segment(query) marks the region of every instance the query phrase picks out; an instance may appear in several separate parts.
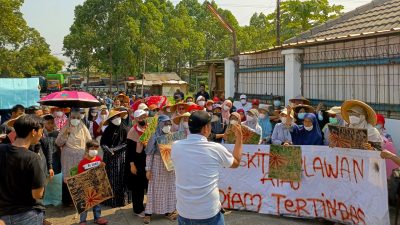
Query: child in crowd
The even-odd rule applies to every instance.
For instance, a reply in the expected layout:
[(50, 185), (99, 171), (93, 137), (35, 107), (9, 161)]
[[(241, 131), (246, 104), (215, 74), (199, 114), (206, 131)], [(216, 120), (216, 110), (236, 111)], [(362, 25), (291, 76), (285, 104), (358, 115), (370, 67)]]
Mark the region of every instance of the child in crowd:
[[(102, 161), (102, 160), (98, 155), (98, 150), (100, 146), (98, 142), (96, 140), (92, 140), (86, 143), (86, 145), (85, 153), (84, 157), (80, 162), (78, 166), (78, 173), (81, 173), (87, 170), (100, 166), (105, 166), (105, 165)], [(101, 209), (100, 205), (97, 205), (93, 207), (94, 221), (94, 223), (98, 224), (103, 225), (107, 224), (108, 222), (105, 218), (101, 218)], [(86, 225), (87, 211), (86, 211), (82, 213), (80, 215), (80, 225)]]

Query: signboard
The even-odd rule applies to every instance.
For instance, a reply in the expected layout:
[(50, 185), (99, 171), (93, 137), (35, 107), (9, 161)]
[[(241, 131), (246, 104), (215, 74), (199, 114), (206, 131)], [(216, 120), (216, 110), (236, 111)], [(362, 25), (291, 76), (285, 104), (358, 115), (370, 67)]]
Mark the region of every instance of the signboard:
[(295, 181), (299, 182), (301, 179), (301, 146), (292, 146), (274, 145), (270, 145), (269, 166), (269, 178), (275, 178), (280, 179), (286, 181)]
[(172, 145), (175, 141), (182, 140), (186, 138), (186, 133), (183, 131), (179, 131), (181, 132), (177, 132), (161, 136), (157, 138), (157, 142), (161, 155), (162, 159), (167, 170), (167, 171), (171, 171), (175, 168), (173, 168), (173, 163), (171, 159), (171, 149)]
[(143, 134), (140, 136), (139, 141), (143, 143), (145, 145), (147, 145), (148, 142), (151, 137), (156, 131), (157, 126), (158, 122), (158, 117), (148, 117), (146, 122), (147, 126)]
[[(340, 149), (321, 146), (301, 146), (302, 152), (302, 167), (301, 182), (285, 181), (268, 177), (269, 171), (270, 150), (269, 146), (259, 145), (244, 145), (243, 155), (239, 169), (221, 168), (219, 179), (219, 190), (221, 202), (224, 208), (241, 209), (267, 214), (301, 217), (316, 218), (320, 217), (331, 221), (335, 221), (345, 224), (373, 225), (382, 224), (390, 224), (389, 218), (387, 185), (385, 161), (378, 156), (380, 152), (349, 149)], [(225, 145), (229, 150), (233, 152), (233, 145)]]
[(330, 147), (348, 148), (355, 149), (364, 149), (363, 144), (368, 143), (368, 134), (366, 129), (359, 129), (340, 126), (332, 125), (328, 125), (329, 131), (330, 132), (329, 143)]
[(91, 169), (72, 177), (67, 180), (67, 185), (76, 209), (79, 214), (90, 209), (94, 206), (99, 204), (104, 201), (113, 197), (113, 192), (110, 185), (108, 177), (105, 170), (105, 166), (98, 166), (98, 167)]
[[(250, 128), (242, 124), (241, 129), (242, 127), (243, 140), (243, 144), (259, 144), (260, 140), (260, 135), (256, 133), (249, 129)], [(232, 126), (229, 126), (226, 131), (227, 138), (226, 143), (229, 144), (234, 144), (236, 139), (236, 137), (234, 133), (231, 129)]]

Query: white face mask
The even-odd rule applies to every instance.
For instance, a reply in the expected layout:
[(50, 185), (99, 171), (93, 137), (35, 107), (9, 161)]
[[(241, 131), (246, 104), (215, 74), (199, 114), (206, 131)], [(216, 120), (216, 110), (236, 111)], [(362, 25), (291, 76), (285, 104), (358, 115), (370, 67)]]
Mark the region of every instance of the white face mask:
[(304, 126), (305, 130), (309, 131), (313, 130), (313, 126), (307, 127)]
[(88, 153), (90, 157), (94, 157), (98, 155), (98, 150), (89, 150), (89, 153)]
[(63, 112), (59, 111), (58, 111), (54, 114), (58, 117), (62, 117), (63, 116)]
[(356, 116), (349, 116), (350, 125), (351, 124), (359, 124), (360, 122), (360, 118)]
[(116, 117), (118, 118), (115, 118), (111, 121), (114, 125), (119, 126), (120, 125), (122, 120), (121, 121), (121, 117)]
[(229, 111), (230, 109), (231, 108), (225, 105), (223, 107), (224, 111)]
[(72, 126), (78, 126), (80, 122), (80, 120), (78, 119), (72, 119), (70, 122)]
[(241, 99), (241, 102), (240, 100), (241, 104), (245, 105), (247, 103), (246, 99)]
[(246, 115), (246, 121), (247, 121), (251, 122), (253, 119), (253, 117), (248, 115)]
[(184, 128), (187, 129), (189, 128), (188, 122), (184, 122), (183, 125)]
[(281, 122), (285, 124), (287, 119), (286, 117), (282, 117), (280, 118)]
[(263, 119), (267, 116), (264, 114), (260, 114), (259, 118), (260, 117), (262, 119)]
[(97, 115), (97, 113), (93, 113), (92, 111), (91, 115), (92, 117), (96, 117)]
[(200, 101), (198, 102), (199, 106), (200, 106), (204, 107), (205, 103), (205, 101)]
[(162, 128), (163, 133), (166, 134), (170, 133), (171, 129), (171, 126), (169, 125), (165, 126)]
[(232, 125), (238, 124), (238, 121), (234, 120), (230, 120), (229, 124), (230, 123)]
[(107, 119), (107, 115), (101, 115), (102, 120), (106, 120)]
[(80, 117), (82, 119), (86, 118), (85, 117), (85, 114), (81, 114)]

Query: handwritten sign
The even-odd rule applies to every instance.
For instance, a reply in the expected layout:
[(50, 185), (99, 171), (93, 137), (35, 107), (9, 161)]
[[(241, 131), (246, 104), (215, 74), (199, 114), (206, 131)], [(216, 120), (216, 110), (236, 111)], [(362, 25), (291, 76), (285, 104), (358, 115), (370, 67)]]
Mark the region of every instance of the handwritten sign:
[[(260, 140), (260, 135), (254, 132), (244, 125), (242, 125), (241, 128), (242, 128), (243, 140), (243, 144), (259, 144)], [(236, 139), (236, 137), (230, 126), (229, 126), (226, 131), (227, 137), (226, 143), (229, 144), (234, 144)]]
[(162, 159), (167, 170), (167, 171), (171, 171), (174, 169), (172, 160), (171, 159), (171, 149), (173, 142), (180, 140), (182, 140), (186, 138), (186, 133), (183, 131), (179, 131), (181, 132), (177, 132), (161, 136), (157, 138), (157, 142), (161, 155)]
[(270, 145), (269, 166), (269, 178), (274, 178), (283, 180), (288, 181), (295, 181), (299, 182), (301, 178), (301, 146), (292, 146), (274, 145)]
[(359, 129), (340, 126), (332, 125), (328, 125), (328, 127), (330, 132), (329, 143), (330, 147), (346, 148), (357, 149), (364, 149), (363, 144), (368, 143), (368, 137), (367, 130), (365, 129)]
[(75, 206), (77, 211), (79, 214), (90, 209), (94, 206), (99, 204), (104, 201), (113, 197), (113, 193), (110, 185), (109, 180), (104, 167), (102, 165), (98, 167), (94, 168), (67, 179), (67, 185)]
[[(380, 224), (390, 224), (389, 218), (385, 161), (380, 158), (379, 152), (371, 151), (331, 148), (323, 146), (301, 146), (302, 152), (302, 166), (301, 182), (285, 181), (268, 177), (269, 171), (270, 147), (262, 145), (244, 145), (241, 163), (239, 169), (221, 168), (220, 173), (219, 188), (221, 204), (224, 208), (241, 209), (267, 214), (292, 216), (296, 217), (321, 218), (345, 224), (375, 225)], [(233, 145), (225, 145), (229, 150), (233, 152)]]
[(148, 142), (151, 137), (156, 131), (157, 126), (158, 122), (158, 117), (148, 117), (147, 120), (147, 126), (143, 134), (140, 136), (139, 141), (143, 143), (145, 145), (147, 145)]

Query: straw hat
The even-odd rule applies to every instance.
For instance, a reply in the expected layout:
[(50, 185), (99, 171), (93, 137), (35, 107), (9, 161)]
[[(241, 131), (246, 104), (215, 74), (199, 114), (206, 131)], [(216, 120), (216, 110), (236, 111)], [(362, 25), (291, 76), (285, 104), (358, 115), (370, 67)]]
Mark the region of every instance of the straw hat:
[(178, 116), (173, 119), (174, 124), (179, 124), (179, 123), (181, 119), (181, 118), (185, 117), (189, 117), (192, 115), (188, 112), (187, 112), (182, 115)]
[[(284, 114), (287, 115), (287, 110), (285, 107), (280, 113), (280, 114)], [(294, 118), (294, 111), (292, 111), (290, 117), (293, 118)]]
[(308, 104), (310, 104), (310, 101), (301, 95), (299, 95), (291, 99), (289, 99), (289, 102), (298, 101), (303, 101), (303, 103)]
[(293, 107), (293, 111), (297, 113), (303, 108), (305, 109), (306, 113), (314, 113), (315, 111), (315, 110), (312, 106), (303, 104), (298, 104), (300, 105), (295, 105), (297, 106)]
[(178, 107), (179, 106), (183, 106), (185, 107), (185, 111), (188, 111), (189, 105), (187, 103), (181, 102), (179, 103), (178, 103), (172, 106), (171, 106), (170, 110), (171, 108), (171, 112), (176, 112), (176, 111)]
[(120, 115), (122, 117), (128, 114), (128, 112), (124, 111), (120, 111), (112, 109), (113, 110), (110, 110), (109, 114), (107, 119), (105, 120), (104, 125), (108, 125), (111, 118), (113, 118), (115, 116)]
[(13, 119), (8, 120), (6, 123), (7, 126), (9, 127), (13, 127), (14, 124), (16, 120), (18, 120), (22, 115), (19, 116)]
[(339, 106), (335, 106), (326, 111), (327, 113), (332, 114), (341, 114), (341, 107)]
[(208, 106), (211, 104), (214, 104), (214, 101), (212, 100), (208, 100), (205, 105)]
[(341, 107), (341, 114), (343, 119), (348, 123), (349, 123), (349, 115), (348, 110), (356, 106), (361, 107), (367, 114), (366, 118), (367, 122), (373, 126), (375, 126), (377, 122), (376, 115), (375, 111), (368, 105), (365, 103), (361, 101), (357, 100), (348, 100), (344, 102)]

